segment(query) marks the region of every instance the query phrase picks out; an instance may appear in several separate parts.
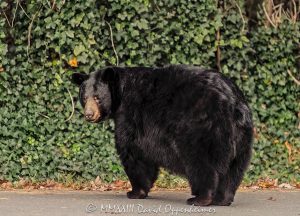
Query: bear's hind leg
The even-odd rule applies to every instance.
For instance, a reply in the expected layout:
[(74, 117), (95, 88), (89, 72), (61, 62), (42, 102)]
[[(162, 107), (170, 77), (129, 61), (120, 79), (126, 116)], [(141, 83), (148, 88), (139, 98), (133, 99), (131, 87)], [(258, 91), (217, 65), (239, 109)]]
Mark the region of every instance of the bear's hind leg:
[(131, 199), (143, 199), (147, 197), (150, 190), (158, 176), (158, 166), (157, 166), (153, 163), (144, 159), (139, 158), (139, 159), (134, 158), (132, 155), (127, 155), (127, 156), (122, 159), (121, 159), (125, 169), (125, 171), (129, 179), (132, 186), (132, 191), (131, 191), (127, 193), (127, 197)]
[(249, 152), (245, 154), (241, 155), (233, 160), (228, 171), (225, 175), (220, 175), (219, 183), (218, 186), (217, 191), (213, 199), (212, 205), (229, 206), (234, 200), (235, 193), (239, 186), (243, 178), (244, 173), (248, 165), (250, 158), (251, 153), (249, 148)]
[(187, 174), (191, 187), (192, 193), (195, 197), (191, 198), (187, 200), (187, 204), (191, 205), (200, 206), (206, 206), (211, 204), (218, 182), (218, 175), (215, 169), (206, 162), (202, 161), (199, 166), (198, 164), (190, 167), (190, 170), (187, 170)]
[(223, 175), (219, 175), (219, 182), (215, 195), (211, 204), (214, 205), (225, 206), (229, 206), (232, 202), (233, 201), (233, 197), (231, 193), (227, 193), (230, 191), (228, 189), (227, 191), (228, 185), (228, 181), (229, 175), (227, 174)]

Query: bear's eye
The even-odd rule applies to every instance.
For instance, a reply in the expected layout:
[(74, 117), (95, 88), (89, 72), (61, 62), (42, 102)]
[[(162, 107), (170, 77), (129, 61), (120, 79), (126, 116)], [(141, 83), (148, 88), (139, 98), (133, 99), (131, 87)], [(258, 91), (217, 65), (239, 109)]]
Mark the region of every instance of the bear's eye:
[(95, 102), (99, 104), (100, 101), (98, 96), (94, 96), (94, 98)]
[(86, 103), (87, 99), (86, 95), (84, 98), (83, 96), (83, 102)]

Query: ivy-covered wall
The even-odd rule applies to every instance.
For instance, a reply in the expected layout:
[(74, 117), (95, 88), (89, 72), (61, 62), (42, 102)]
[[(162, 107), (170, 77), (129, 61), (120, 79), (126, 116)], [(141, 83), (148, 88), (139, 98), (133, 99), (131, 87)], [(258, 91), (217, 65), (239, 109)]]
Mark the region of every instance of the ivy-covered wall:
[(115, 65), (132, 66), (136, 65), (157, 66), (168, 64), (194, 64), (212, 68), (218, 68), (225, 74), (233, 78), (245, 93), (253, 110), (256, 129), (252, 163), (245, 178), (252, 181), (262, 178), (277, 178), (281, 181), (300, 182), (300, 87), (292, 77), (299, 79), (299, 64), (300, 23), (281, 13), (280, 22), (275, 25), (266, 25), (264, 13), (260, 13), (260, 21), (255, 29), (249, 29), (243, 1), (226, 1), (226, 5), (218, 5), (216, 1), (206, 0), (197, 1), (175, 0), (160, 1), (156, 0), (102, 0), (71, 1), (57, 0), (7, 0), (0, 3), (0, 179), (13, 180), (24, 178), (34, 181), (42, 181), (52, 179), (59, 181), (69, 178), (77, 180), (89, 180), (99, 175), (101, 179), (109, 182), (125, 176), (114, 149), (113, 122), (106, 122), (96, 125), (86, 123), (83, 119), (81, 106), (76, 101), (78, 89), (70, 83), (70, 75), (74, 72), (89, 72), (106, 65)]

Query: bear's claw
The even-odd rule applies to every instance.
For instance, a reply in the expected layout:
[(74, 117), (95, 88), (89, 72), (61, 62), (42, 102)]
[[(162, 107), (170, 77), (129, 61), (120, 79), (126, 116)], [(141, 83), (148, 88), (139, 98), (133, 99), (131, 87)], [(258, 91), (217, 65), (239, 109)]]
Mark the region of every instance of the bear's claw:
[(142, 190), (138, 191), (133, 191), (127, 192), (127, 197), (130, 199), (144, 199), (148, 196), (147, 193), (146, 193)]
[(207, 206), (211, 204), (212, 203), (212, 199), (210, 198), (202, 198), (195, 196), (197, 197), (191, 198), (190, 197), (187, 201), (187, 204), (197, 206)]

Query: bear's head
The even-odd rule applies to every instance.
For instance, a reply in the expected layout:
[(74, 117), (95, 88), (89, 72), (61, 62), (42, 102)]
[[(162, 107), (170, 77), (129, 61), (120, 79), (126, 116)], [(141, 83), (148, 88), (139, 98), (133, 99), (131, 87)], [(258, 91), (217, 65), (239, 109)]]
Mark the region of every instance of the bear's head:
[(118, 90), (119, 76), (114, 68), (107, 68), (105, 69), (96, 71), (88, 75), (84, 73), (74, 73), (72, 76), (72, 82), (80, 86), (79, 97), (80, 102), (84, 109), (84, 116), (87, 121), (95, 123), (108, 118), (112, 115), (116, 108), (118, 101)]

